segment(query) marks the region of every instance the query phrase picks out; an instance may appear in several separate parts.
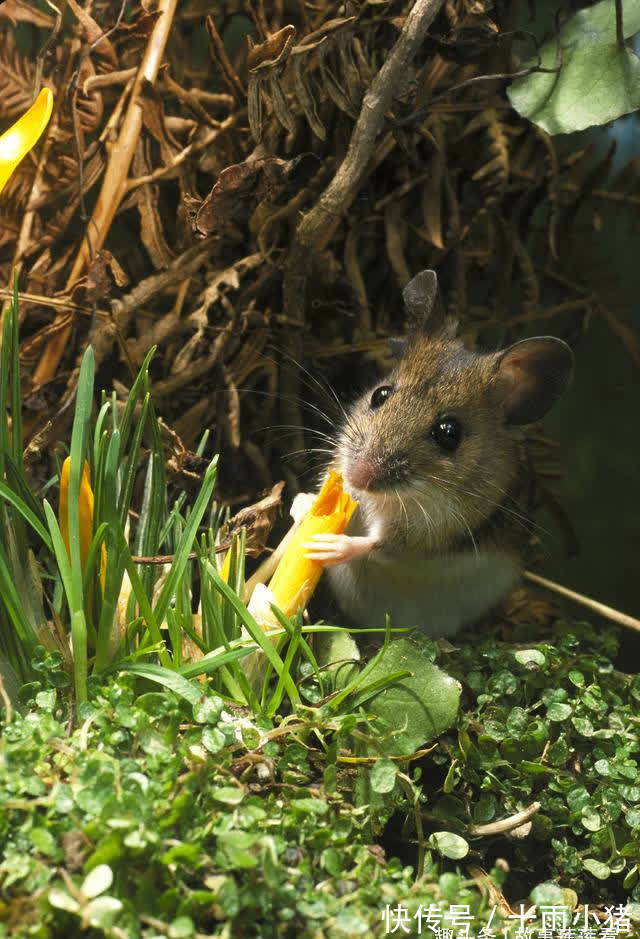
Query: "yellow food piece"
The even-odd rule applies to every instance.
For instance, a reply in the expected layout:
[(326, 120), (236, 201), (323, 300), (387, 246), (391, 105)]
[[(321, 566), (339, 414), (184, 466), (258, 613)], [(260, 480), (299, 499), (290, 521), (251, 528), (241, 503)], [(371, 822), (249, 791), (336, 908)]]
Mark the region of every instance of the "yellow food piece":
[(274, 596), (276, 605), (289, 617), (306, 606), (316, 587), (323, 570), (323, 563), (305, 557), (305, 544), (318, 534), (343, 534), (358, 503), (342, 489), (342, 476), (331, 470), (310, 510), (302, 520), (278, 565), (268, 586)]
[(26, 113), (0, 137), (0, 193), (22, 159), (35, 145), (46, 127), (51, 115), (53, 104), (53, 96), (50, 88), (42, 88), (36, 100)]

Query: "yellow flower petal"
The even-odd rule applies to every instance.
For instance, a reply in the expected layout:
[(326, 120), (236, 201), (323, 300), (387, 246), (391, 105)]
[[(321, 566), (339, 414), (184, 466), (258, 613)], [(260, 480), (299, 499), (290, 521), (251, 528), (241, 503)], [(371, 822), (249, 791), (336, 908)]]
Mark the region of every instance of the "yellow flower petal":
[[(80, 485), (79, 496), (79, 507), (80, 550), (81, 564), (83, 570), (86, 565), (93, 536), (93, 526), (94, 496), (91, 488), (88, 463), (85, 459)], [(59, 523), (62, 536), (68, 554), (70, 557), (69, 531), (68, 524), (68, 495), (71, 457), (67, 457), (63, 463), (60, 481), (59, 510)], [(106, 577), (106, 549), (103, 541), (101, 548), (100, 569), (100, 580), (103, 591)]]
[(323, 564), (305, 557), (304, 545), (317, 534), (343, 534), (358, 503), (342, 490), (342, 476), (331, 470), (310, 511), (303, 519), (293, 536), (269, 584), (269, 588), (275, 597), (275, 601), (286, 615), (292, 615), (307, 604), (322, 574)]
[(227, 584), (229, 580), (230, 569), (231, 565), (232, 549), (229, 549), (226, 554), (222, 565), (220, 571), (220, 576), (222, 580)]
[(35, 145), (46, 127), (51, 115), (53, 104), (53, 96), (50, 88), (43, 88), (30, 109), (0, 137), (0, 192), (22, 159)]

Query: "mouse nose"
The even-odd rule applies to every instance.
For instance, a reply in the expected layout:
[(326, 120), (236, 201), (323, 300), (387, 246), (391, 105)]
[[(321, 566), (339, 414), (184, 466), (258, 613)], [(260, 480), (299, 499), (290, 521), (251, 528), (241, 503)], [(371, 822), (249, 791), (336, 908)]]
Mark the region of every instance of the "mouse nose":
[(348, 470), (347, 477), (349, 483), (355, 488), (364, 490), (368, 489), (375, 477), (375, 468), (372, 462), (362, 457), (354, 461)]

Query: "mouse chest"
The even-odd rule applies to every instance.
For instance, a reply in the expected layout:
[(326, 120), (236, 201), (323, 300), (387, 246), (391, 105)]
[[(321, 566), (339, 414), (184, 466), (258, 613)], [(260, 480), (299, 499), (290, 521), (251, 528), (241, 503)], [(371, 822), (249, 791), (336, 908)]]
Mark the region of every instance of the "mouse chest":
[(474, 622), (496, 605), (515, 583), (518, 577), (518, 568), (515, 558), (502, 551), (488, 550), (477, 553), (472, 551), (426, 558), (404, 557), (400, 559), (372, 556), (328, 569), (328, 574), (331, 587), (342, 610), (359, 625), (384, 626), (387, 612), (391, 615), (392, 626), (417, 627), (432, 637), (452, 635), (464, 625)]

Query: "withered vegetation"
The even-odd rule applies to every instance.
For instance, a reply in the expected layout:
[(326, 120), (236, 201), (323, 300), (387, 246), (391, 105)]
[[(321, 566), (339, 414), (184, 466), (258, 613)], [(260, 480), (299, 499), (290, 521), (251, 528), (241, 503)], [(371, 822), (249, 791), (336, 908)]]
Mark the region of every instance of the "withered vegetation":
[[(609, 161), (563, 146), (511, 110), (505, 92), (509, 76), (523, 67), (513, 52), (535, 56), (535, 40), (513, 30), (513, 5), (485, 0), (312, 0), (162, 0), (137, 4), (95, 0), (89, 14), (77, 0), (47, 4), (47, 13), (25, 0), (7, 0), (0, 10), (0, 120), (5, 126), (24, 111), (41, 81), (54, 89), (55, 107), (48, 134), (8, 183), (0, 202), (0, 281), (7, 286), (12, 267), (19, 271), (25, 422), (32, 436), (31, 460), (63, 436), (70, 420), (79, 359), (88, 342), (93, 344), (102, 382), (124, 393), (150, 346), (159, 346), (152, 367), (154, 402), (169, 428), (167, 442), (179, 472), (198, 472), (189, 456), (206, 426), (213, 429), (211, 448), (223, 451), (225, 496), (231, 501), (253, 495), (282, 475), (281, 455), (306, 445), (300, 426), (309, 420), (300, 400), (316, 401), (320, 392), (301, 364), (340, 384), (354, 362), (380, 363), (386, 355), (387, 338), (403, 330), (400, 290), (414, 272), (428, 266), (437, 269), (449, 312), (459, 317), (469, 341), (495, 345), (531, 331), (554, 332), (575, 345), (592, 313), (603, 313), (639, 365), (640, 345), (596, 281), (603, 272), (597, 262), (580, 263), (581, 244), (601, 226), (600, 206), (607, 202), (638, 208), (640, 193), (637, 165), (630, 165), (608, 189), (602, 188)], [(550, 447), (538, 434), (536, 460), (548, 465)], [(522, 4), (522, 21), (536, 8)]]

